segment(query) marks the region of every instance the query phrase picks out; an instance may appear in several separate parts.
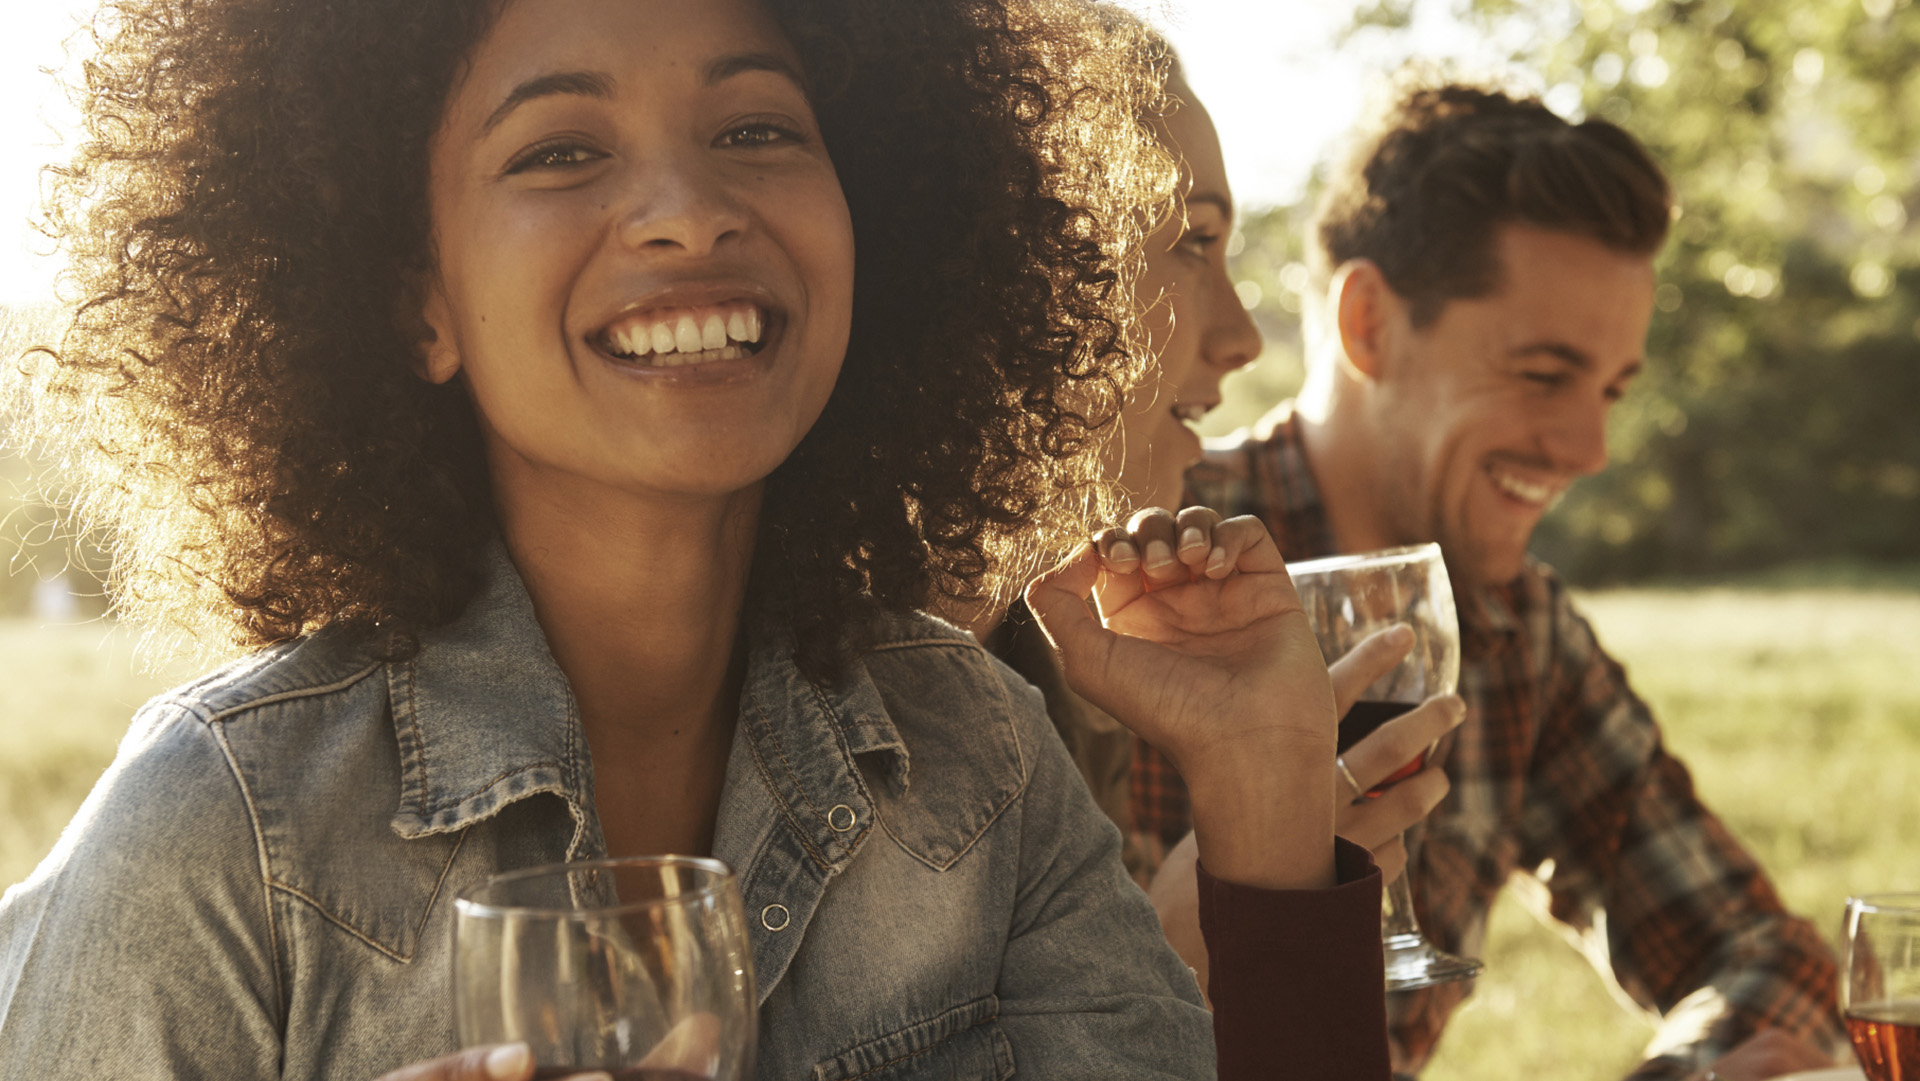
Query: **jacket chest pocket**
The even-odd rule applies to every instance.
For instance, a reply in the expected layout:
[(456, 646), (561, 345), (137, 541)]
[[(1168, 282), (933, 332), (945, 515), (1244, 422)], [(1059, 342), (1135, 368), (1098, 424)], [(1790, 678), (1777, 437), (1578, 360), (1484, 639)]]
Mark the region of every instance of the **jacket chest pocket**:
[(935, 1017), (855, 1047), (815, 1066), (812, 1081), (1003, 1081), (1014, 1075), (1012, 1046), (997, 1022), (998, 1000), (991, 996), (948, 1010)]

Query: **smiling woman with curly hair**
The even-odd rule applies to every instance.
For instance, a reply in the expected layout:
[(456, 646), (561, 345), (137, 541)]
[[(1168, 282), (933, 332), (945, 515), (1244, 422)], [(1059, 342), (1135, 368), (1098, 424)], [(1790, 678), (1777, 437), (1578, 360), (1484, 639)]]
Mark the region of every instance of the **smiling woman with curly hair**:
[[(52, 216), (84, 295), (61, 342), (29, 359), (33, 431), (76, 468), (78, 511), (117, 540), (117, 597), (130, 615), (224, 631), (246, 656), (149, 704), (52, 856), (0, 904), (0, 1059), (20, 1075), (366, 1079), (405, 1066), (408, 1079), (524, 1081), (535, 1069), (528, 1048), (455, 1055), (449, 977), (451, 898), (502, 870), (617, 853), (711, 853), (734, 869), (750, 927), (761, 1077), (866, 1077), (1208, 1077), (1208, 1018), (1032, 690), (957, 629), (915, 611), (936, 598), (986, 598), (1107, 507), (1100, 444), (1142, 366), (1132, 304), (1141, 236), (1177, 175), (1149, 127), (1166, 61), (1129, 19), (1071, 0), (114, 0), (99, 13), (84, 90), (90, 139), (57, 181)], [(1119, 638), (1089, 625), (1086, 550), (1044, 608), (1135, 660), (1066, 668), (1122, 718), (1160, 711), (1165, 732), (1194, 732), (1190, 779), (1217, 761), (1261, 773), (1254, 736), (1281, 750), (1333, 737), (1326, 674), (1272, 547), (1211, 564), (1181, 633)], [(1231, 850), (1200, 824), (1201, 858), (1264, 886), (1331, 881), (1331, 827)], [(1271, 774), (1225, 791), (1272, 812)], [(1220, 676), (1222, 641), (1254, 660)], [(1275, 699), (1308, 704), (1275, 727)]]
[[(989, 592), (1021, 544), (1074, 527), (1101, 495), (1094, 445), (1135, 372), (1127, 255), (1172, 172), (1139, 119), (1159, 90), (1157, 70), (1081, 5), (1020, 0), (508, 0), (115, 0), (100, 12), (85, 89), (89, 142), (59, 176), (52, 209), (85, 296), (61, 342), (31, 365), (35, 427), (81, 469), (79, 510), (117, 538), (117, 595), (129, 615), (220, 629), (252, 654), (143, 710), (124, 754), (58, 851), (1, 915), (11, 991), (0, 1045), (45, 1063), (73, 1036), (96, 1062), (170, 1060), (180, 1075), (371, 1075), (450, 1044), (444, 959), (450, 895), (498, 868), (604, 852), (716, 852), (739, 869), (752, 912), (777, 904), (798, 918), (758, 948), (761, 983), (796, 1001), (768, 1003), (767, 1066), (813, 1064), (995, 993), (939, 962), (891, 993), (921, 1014), (894, 1021), (874, 1005), (822, 1025), (805, 1005), (855, 944), (849, 920), (897, 919), (934, 888), (982, 891), (978, 912), (1006, 911), (1037, 884), (1017, 844), (973, 845), (1010, 806), (1065, 837), (1082, 803), (1017, 798), (1037, 778), (1025, 696), (960, 635), (908, 612), (939, 593)], [(1186, 975), (1155, 953), (1137, 978), (1173, 1003)], [(973, 967), (1007, 948), (975, 940), (948, 960)], [(1151, 945), (1152, 913), (1134, 904), (1125, 917)], [(883, 806), (899, 843), (871, 843)], [(66, 1004), (28, 1019), (29, 1000)]]

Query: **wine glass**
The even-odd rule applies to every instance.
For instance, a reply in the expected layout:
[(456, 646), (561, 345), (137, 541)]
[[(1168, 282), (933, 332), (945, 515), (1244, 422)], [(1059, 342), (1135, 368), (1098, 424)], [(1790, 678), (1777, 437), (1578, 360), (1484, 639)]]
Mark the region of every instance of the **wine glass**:
[[(1459, 627), (1451, 586), (1438, 544), (1426, 544), (1361, 554), (1338, 556), (1290, 565), (1289, 572), (1328, 665), (1333, 663), (1373, 634), (1404, 623), (1416, 634), (1412, 652), (1398, 667), (1367, 688), (1341, 721), (1339, 747), (1342, 753), (1379, 726), (1435, 696), (1455, 693), (1460, 665)], [(1389, 883), (1383, 897), (1383, 941), (1388, 991), (1401, 991), (1472, 978), (1483, 969), (1480, 962), (1447, 954), (1431, 945), (1418, 925), (1405, 873)], [(1422, 768), (1431, 749), (1370, 793)]]
[(1841, 986), (1841, 1008), (1855, 1055), (1870, 1081), (1913, 1081), (1920, 1078), (1920, 894), (1876, 894), (1848, 899), (1845, 920), (1845, 952)]
[(463, 1046), (525, 1041), (533, 1054), (536, 1078), (557, 1078), (588, 1070), (605, 1070), (620, 1081), (740, 1081), (751, 1073), (756, 1027), (756, 996), (740, 895), (733, 874), (717, 860), (664, 856), (587, 861), (538, 867), (493, 876), (456, 899), (453, 960), (457, 1033)]

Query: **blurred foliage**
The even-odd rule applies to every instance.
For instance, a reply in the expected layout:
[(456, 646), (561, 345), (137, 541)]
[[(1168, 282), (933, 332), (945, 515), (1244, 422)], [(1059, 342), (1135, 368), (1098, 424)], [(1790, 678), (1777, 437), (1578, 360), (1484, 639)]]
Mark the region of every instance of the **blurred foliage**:
[[(76, 537), (72, 524), (57, 510), (58, 472), (50, 463), (39, 461), (16, 436), (8, 419), (22, 406), (18, 400), (0, 400), (0, 618), (37, 612), (52, 618), (91, 618), (106, 612), (105, 576), (108, 559), (97, 537)], [(60, 312), (52, 305), (36, 308), (0, 308), (0, 358), (16, 359), (33, 344), (52, 340)], [(19, 394), (23, 385), (19, 380), (0, 379), (0, 387)]]
[[(1920, 17), (1907, 0), (1466, 0), (1453, 13), (1492, 41), (1518, 43), (1509, 60), (1538, 79), (1548, 105), (1572, 120), (1596, 114), (1622, 124), (1646, 142), (1674, 180), (1681, 210), (1660, 264), (1659, 308), (1648, 343), (1649, 370), (1615, 411), (1612, 468), (1577, 487), (1539, 529), (1535, 549), (1576, 580), (1589, 582), (1731, 571), (1805, 559), (1911, 560), (1920, 556), (1920, 266), (1920, 230), (1913, 225), (1920, 157)], [(1299, 204), (1248, 217), (1238, 274), (1261, 287), (1256, 312), (1269, 329), (1299, 307), (1301, 233), (1313, 194)], [(1221, 421), (1241, 422), (1298, 383), (1297, 330), (1284, 330), (1263, 363), (1228, 392), (1257, 399)], [(1413, 49), (1411, 3), (1382, 0), (1361, 6), (1343, 42), (1383, 38)]]

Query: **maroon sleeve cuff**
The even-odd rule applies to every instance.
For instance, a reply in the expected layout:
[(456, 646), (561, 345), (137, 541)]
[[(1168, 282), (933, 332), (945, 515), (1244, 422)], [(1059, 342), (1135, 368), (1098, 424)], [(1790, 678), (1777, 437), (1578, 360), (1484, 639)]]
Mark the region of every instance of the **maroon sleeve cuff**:
[(1209, 996), (1213, 1005), (1219, 1081), (1286, 1078), (1380, 1081), (1389, 1077), (1381, 932), (1381, 877), (1366, 849), (1336, 838), (1336, 886), (1322, 890), (1269, 890), (1223, 882), (1198, 867), (1200, 924), (1210, 957)]

